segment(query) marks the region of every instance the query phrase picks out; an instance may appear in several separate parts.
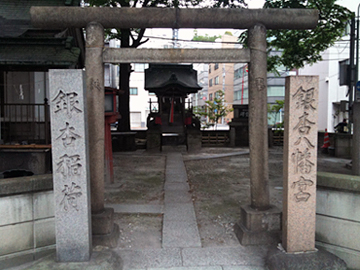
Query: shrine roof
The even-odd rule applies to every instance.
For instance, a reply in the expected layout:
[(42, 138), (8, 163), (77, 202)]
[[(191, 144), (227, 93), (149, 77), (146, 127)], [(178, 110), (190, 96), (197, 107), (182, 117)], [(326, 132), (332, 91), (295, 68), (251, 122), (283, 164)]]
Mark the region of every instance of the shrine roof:
[(145, 70), (145, 90), (157, 93), (163, 93), (172, 89), (177, 89), (175, 90), (184, 94), (195, 93), (203, 88), (197, 84), (197, 71), (192, 68), (192, 65), (186, 65), (164, 64), (150, 64), (148, 69)]

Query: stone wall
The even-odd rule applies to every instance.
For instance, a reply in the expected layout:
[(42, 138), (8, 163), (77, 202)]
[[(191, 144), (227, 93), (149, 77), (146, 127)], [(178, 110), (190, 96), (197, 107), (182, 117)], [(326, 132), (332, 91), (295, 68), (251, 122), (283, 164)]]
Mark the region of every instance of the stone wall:
[(0, 269), (6, 269), (10, 267), (22, 264), (39, 258), (55, 251), (55, 235), (53, 187), (52, 174), (40, 175), (28, 177), (0, 179)]
[(360, 181), (360, 177), (358, 176), (318, 172), (317, 177), (317, 196), (316, 219), (316, 246), (325, 248), (328, 251), (336, 255), (345, 261), (349, 269), (360, 269)]

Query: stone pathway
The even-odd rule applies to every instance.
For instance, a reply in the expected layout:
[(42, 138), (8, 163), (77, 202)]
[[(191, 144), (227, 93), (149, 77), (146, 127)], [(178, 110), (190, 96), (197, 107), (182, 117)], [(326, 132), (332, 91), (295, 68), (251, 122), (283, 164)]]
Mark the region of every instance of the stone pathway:
[(244, 247), (240, 246), (232, 247), (216, 247), (202, 248), (194, 207), (191, 195), (189, 192), (189, 187), (186, 170), (183, 160), (182, 154), (178, 152), (167, 152), (164, 190), (165, 192), (164, 205), (122, 205), (110, 204), (105, 206), (114, 208), (115, 212), (124, 213), (140, 213), (163, 214), (162, 243), (162, 249), (147, 248), (143, 249), (120, 249), (116, 251), (122, 259), (124, 263), (123, 269), (126, 270), (240, 270), (265, 270), (264, 261), (267, 251), (267, 247)]

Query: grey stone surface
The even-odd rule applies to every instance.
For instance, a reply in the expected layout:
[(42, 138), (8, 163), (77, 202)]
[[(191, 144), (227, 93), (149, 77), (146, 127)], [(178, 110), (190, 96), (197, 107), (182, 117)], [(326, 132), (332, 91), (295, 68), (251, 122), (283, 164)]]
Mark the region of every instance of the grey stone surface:
[(84, 78), (83, 70), (50, 70), (49, 75), (51, 129), (52, 139), (52, 150), (55, 209), (56, 235), (57, 251), (57, 260), (62, 262), (79, 261), (86, 261), (90, 259), (91, 249), (91, 232), (89, 176), (89, 160), (87, 148), (88, 143), (87, 138), (87, 129)]
[(54, 255), (50, 255), (43, 258), (34, 262), (23, 265), (17, 268), (18, 270), (22, 269), (37, 270), (46, 270), (50, 269), (69, 270), (79, 270), (83, 269), (96, 270), (117, 270), (122, 269), (122, 261), (120, 257), (114, 252), (110, 250), (106, 249), (100, 250), (95, 250), (92, 255), (90, 260), (85, 262), (57, 262)]
[(186, 221), (190, 223), (195, 223), (196, 221), (196, 217), (194, 209), (193, 203), (175, 203), (173, 204), (166, 204), (165, 206), (164, 221), (180, 221), (184, 222)]
[(165, 182), (164, 189), (166, 191), (189, 191), (189, 187), (188, 183), (180, 182)]
[(342, 174), (338, 174), (325, 172), (318, 172), (317, 175), (317, 185), (323, 187), (327, 187), (337, 189), (339, 190), (350, 191), (360, 192), (360, 177), (358, 176)]
[(166, 191), (164, 200), (165, 204), (172, 203), (188, 203), (192, 202), (192, 198), (190, 193), (187, 191), (183, 191), (169, 190), (167, 191)]
[(113, 223), (111, 232), (107, 234), (93, 234), (92, 237), (92, 242), (93, 246), (103, 246), (113, 248), (117, 247), (118, 241), (120, 234), (120, 230), (118, 225), (114, 223)]
[(266, 267), (256, 266), (251, 265), (249, 266), (225, 266), (224, 265), (223, 270), (267, 270), (267, 268)]
[(134, 204), (107, 204), (104, 206), (108, 207), (113, 208), (116, 213), (139, 213), (156, 214), (160, 214), (164, 213), (164, 206), (162, 205), (152, 205)]
[(317, 241), (315, 245), (319, 248), (322, 248), (332, 253), (340, 258), (346, 262), (348, 269), (359, 269), (360, 263), (360, 252), (350, 249), (333, 245), (329, 245), (325, 243), (322, 243)]
[(19, 256), (4, 256), (0, 258), (0, 270), (7, 269), (24, 264), (25, 264), (33, 260), (33, 256), (32, 252), (30, 253), (26, 253)]
[(118, 250), (117, 252), (122, 259), (124, 263), (123, 270), (138, 269), (155, 268), (162, 267), (160, 268), (178, 267), (182, 266), (181, 250), (178, 248), (168, 248), (164, 249), (154, 249), (132, 250)]
[(275, 247), (271, 247), (269, 251), (266, 261), (266, 265), (269, 270), (277, 270), (281, 269), (286, 270), (304, 270), (302, 269), (313, 270), (325, 269), (332, 270), (346, 270), (347, 268), (345, 262), (331, 253), (321, 249), (315, 252), (307, 252), (296, 254), (290, 254), (280, 250)]
[(201, 242), (199, 233), (196, 221), (192, 223), (185, 221), (177, 221), (179, 220), (174, 221), (164, 220), (163, 225), (163, 235), (162, 244), (163, 248), (174, 247), (201, 247)]
[(43, 175), (35, 175), (27, 177), (14, 178), (2, 179), (0, 182), (0, 196), (26, 193), (39, 191), (52, 190), (53, 188), (52, 174), (47, 174)]
[(36, 220), (34, 223), (34, 240), (35, 248), (36, 248), (53, 245), (56, 244), (55, 237), (55, 222), (54, 218), (47, 218), (49, 219)]
[(163, 268), (149, 268), (146, 270), (222, 270), (224, 269), (220, 266), (216, 266), (212, 267), (179, 267)]
[(54, 217), (55, 213), (54, 206), (54, 195), (53, 191), (43, 191), (45, 192), (40, 192), (36, 193), (33, 195), (34, 219), (39, 219), (43, 218)]
[(217, 265), (228, 266), (232, 266), (236, 265), (247, 266), (251, 265), (254, 266), (264, 266), (264, 256), (267, 252), (266, 248), (262, 247), (243, 247), (225, 247), (203, 248), (184, 248), (182, 252), (183, 264), (185, 266), (213, 266)]
[(0, 226), (5, 225), (14, 224), (16, 223), (28, 221), (33, 219), (33, 203), (31, 194), (25, 194), (21, 195), (9, 196), (4, 197), (0, 197)]
[(316, 240), (319, 241), (337, 246), (346, 247), (360, 252), (360, 223), (347, 220), (339, 219), (327, 216), (317, 215), (316, 218)]
[(360, 198), (359, 193), (334, 190), (325, 189), (321, 187), (317, 189), (317, 198), (316, 213), (319, 214), (345, 219), (360, 222), (360, 210), (358, 206), (360, 205)]
[(92, 234), (95, 235), (106, 235), (111, 233), (113, 229), (114, 221), (114, 209), (112, 208), (104, 208), (104, 210), (100, 213), (92, 214), (91, 219), (92, 217)]
[(33, 248), (34, 244), (33, 226), (32, 222), (19, 223), (21, 224), (4, 226), (0, 227), (0, 255), (4, 255), (26, 250)]

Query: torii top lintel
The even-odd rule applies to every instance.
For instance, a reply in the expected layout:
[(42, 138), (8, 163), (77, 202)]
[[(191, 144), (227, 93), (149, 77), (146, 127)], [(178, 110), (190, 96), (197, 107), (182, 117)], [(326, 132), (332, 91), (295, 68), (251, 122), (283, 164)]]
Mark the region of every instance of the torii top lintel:
[(197, 9), (159, 8), (119, 8), (97, 7), (37, 7), (33, 6), (30, 11), (32, 23), (34, 27), (45, 29), (56, 29), (70, 27), (80, 28), (84, 27), (91, 22), (98, 22), (105, 28), (221, 28), (248, 29), (257, 24), (262, 24), (268, 29), (308, 29), (315, 28), (317, 24), (319, 14), (317, 10), (311, 9), (229, 9), (231, 8)]

